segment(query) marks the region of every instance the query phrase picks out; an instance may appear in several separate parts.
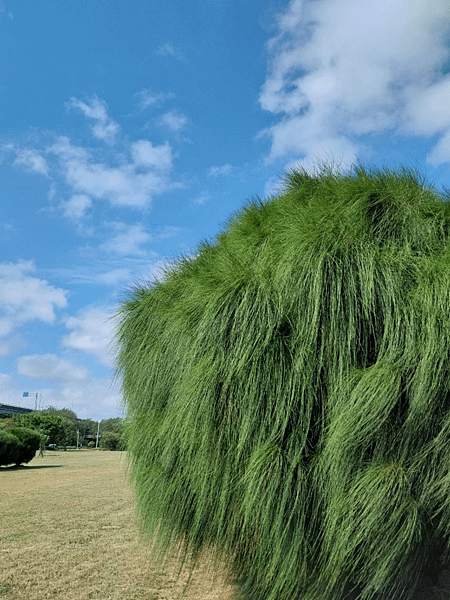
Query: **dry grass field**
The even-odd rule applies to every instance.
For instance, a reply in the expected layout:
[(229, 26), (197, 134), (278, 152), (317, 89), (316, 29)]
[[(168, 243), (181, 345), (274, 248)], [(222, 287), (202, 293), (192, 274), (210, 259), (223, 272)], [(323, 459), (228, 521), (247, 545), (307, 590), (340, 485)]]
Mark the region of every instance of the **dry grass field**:
[[(175, 553), (165, 564), (160, 564), (151, 556), (149, 547), (139, 534), (132, 491), (127, 482), (127, 465), (125, 453), (82, 450), (71, 452), (47, 452), (43, 458), (37, 457), (26, 466), (19, 468), (0, 467), (0, 600), (89, 600), (231, 600), (236, 589), (224, 573), (215, 577), (207, 560), (196, 568), (187, 586), (190, 570), (184, 569), (178, 577), (181, 562)], [(419, 590), (413, 600), (450, 600), (450, 573), (447, 571), (437, 587), (432, 590), (426, 587)]]
[(82, 450), (71, 452), (46, 452), (44, 457), (37, 457), (26, 466), (19, 468), (0, 467), (0, 491), (1, 505), (0, 528), (0, 600), (41, 600), (52, 598), (59, 600), (174, 600), (182, 597), (188, 600), (230, 600), (235, 589), (225, 575), (214, 577), (207, 561), (196, 569), (187, 587), (188, 573), (185, 569), (177, 579), (180, 563), (176, 555), (163, 566), (151, 557), (148, 545), (140, 537), (135, 513), (133, 493), (127, 482), (127, 465), (125, 453)]

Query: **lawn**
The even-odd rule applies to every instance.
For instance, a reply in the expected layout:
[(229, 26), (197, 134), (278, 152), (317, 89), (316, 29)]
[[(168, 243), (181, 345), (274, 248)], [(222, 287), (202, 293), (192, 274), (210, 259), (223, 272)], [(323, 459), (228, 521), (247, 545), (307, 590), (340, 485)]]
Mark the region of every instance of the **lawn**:
[(224, 573), (215, 577), (207, 559), (196, 568), (186, 589), (189, 571), (185, 569), (177, 579), (180, 561), (175, 552), (168, 562), (162, 565), (151, 556), (148, 544), (140, 537), (135, 511), (133, 492), (127, 482), (127, 463), (125, 453), (90, 450), (68, 452), (46, 452), (44, 457), (37, 457), (26, 466), (19, 468), (0, 468), (0, 491), (1, 505), (0, 528), (0, 600), (43, 600), (51, 597), (60, 600), (174, 600), (182, 597), (188, 600), (230, 600), (236, 588)]

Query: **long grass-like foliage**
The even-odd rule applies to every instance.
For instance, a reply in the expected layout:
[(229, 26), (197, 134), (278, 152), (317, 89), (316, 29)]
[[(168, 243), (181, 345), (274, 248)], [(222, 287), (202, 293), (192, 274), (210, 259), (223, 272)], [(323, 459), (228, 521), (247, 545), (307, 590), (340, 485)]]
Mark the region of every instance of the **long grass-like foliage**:
[(379, 170), (356, 166), (342, 174), (321, 166), (313, 175), (301, 169), (287, 174), (283, 193), (266, 201), (254, 200), (233, 217), (213, 242), (201, 244), (195, 256), (174, 262), (161, 281), (133, 288), (119, 310), (117, 371), (122, 375), (124, 401), (128, 411), (128, 443), (132, 474), (144, 527), (158, 537), (164, 547), (181, 541), (192, 555), (213, 547), (243, 584), (242, 593), (266, 600), (335, 600), (353, 588), (362, 600), (388, 593), (390, 598), (411, 598), (419, 577), (436, 574), (450, 558), (450, 201), (412, 170)]

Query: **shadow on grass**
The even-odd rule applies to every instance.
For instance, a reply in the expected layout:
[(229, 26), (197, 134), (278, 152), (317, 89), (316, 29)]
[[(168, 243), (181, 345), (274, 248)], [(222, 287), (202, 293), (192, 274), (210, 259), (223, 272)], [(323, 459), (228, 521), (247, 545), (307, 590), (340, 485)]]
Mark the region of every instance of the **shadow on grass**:
[(18, 471), (31, 470), (40, 469), (59, 468), (64, 466), (62, 465), (35, 465), (31, 466), (23, 465), (18, 466), (14, 465), (12, 466), (0, 467), (0, 472), (1, 470), (10, 471)]

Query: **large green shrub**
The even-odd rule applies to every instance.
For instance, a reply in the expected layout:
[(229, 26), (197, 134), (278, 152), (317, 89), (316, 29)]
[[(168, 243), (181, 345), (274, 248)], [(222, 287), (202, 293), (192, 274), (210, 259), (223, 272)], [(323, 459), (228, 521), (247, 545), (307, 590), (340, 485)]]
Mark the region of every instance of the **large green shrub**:
[(172, 264), (162, 281), (133, 289), (120, 309), (118, 370), (122, 375), (124, 400), (128, 410), (127, 447), (132, 460), (132, 474), (144, 527), (157, 534), (164, 547), (178, 540), (194, 553), (212, 547), (225, 558), (234, 574), (243, 581), (242, 592), (266, 600), (338, 600), (346, 587), (356, 586), (359, 599), (368, 600), (383, 592), (391, 599), (411, 596), (420, 577), (450, 560), (450, 202), (411, 171), (370, 170), (357, 167), (348, 173), (337, 174), (324, 167), (315, 174), (295, 170), (286, 177), (284, 192), (266, 202), (254, 201), (233, 217), (214, 242), (202, 244), (195, 255)]
[[(30, 462), (35, 456), (41, 441), (41, 437), (39, 433), (24, 427), (12, 427), (5, 430), (0, 431), (0, 435), (9, 437), (6, 441), (4, 458), (0, 464), (14, 464), (18, 465)], [(10, 438), (12, 437), (16, 439), (15, 444)]]

